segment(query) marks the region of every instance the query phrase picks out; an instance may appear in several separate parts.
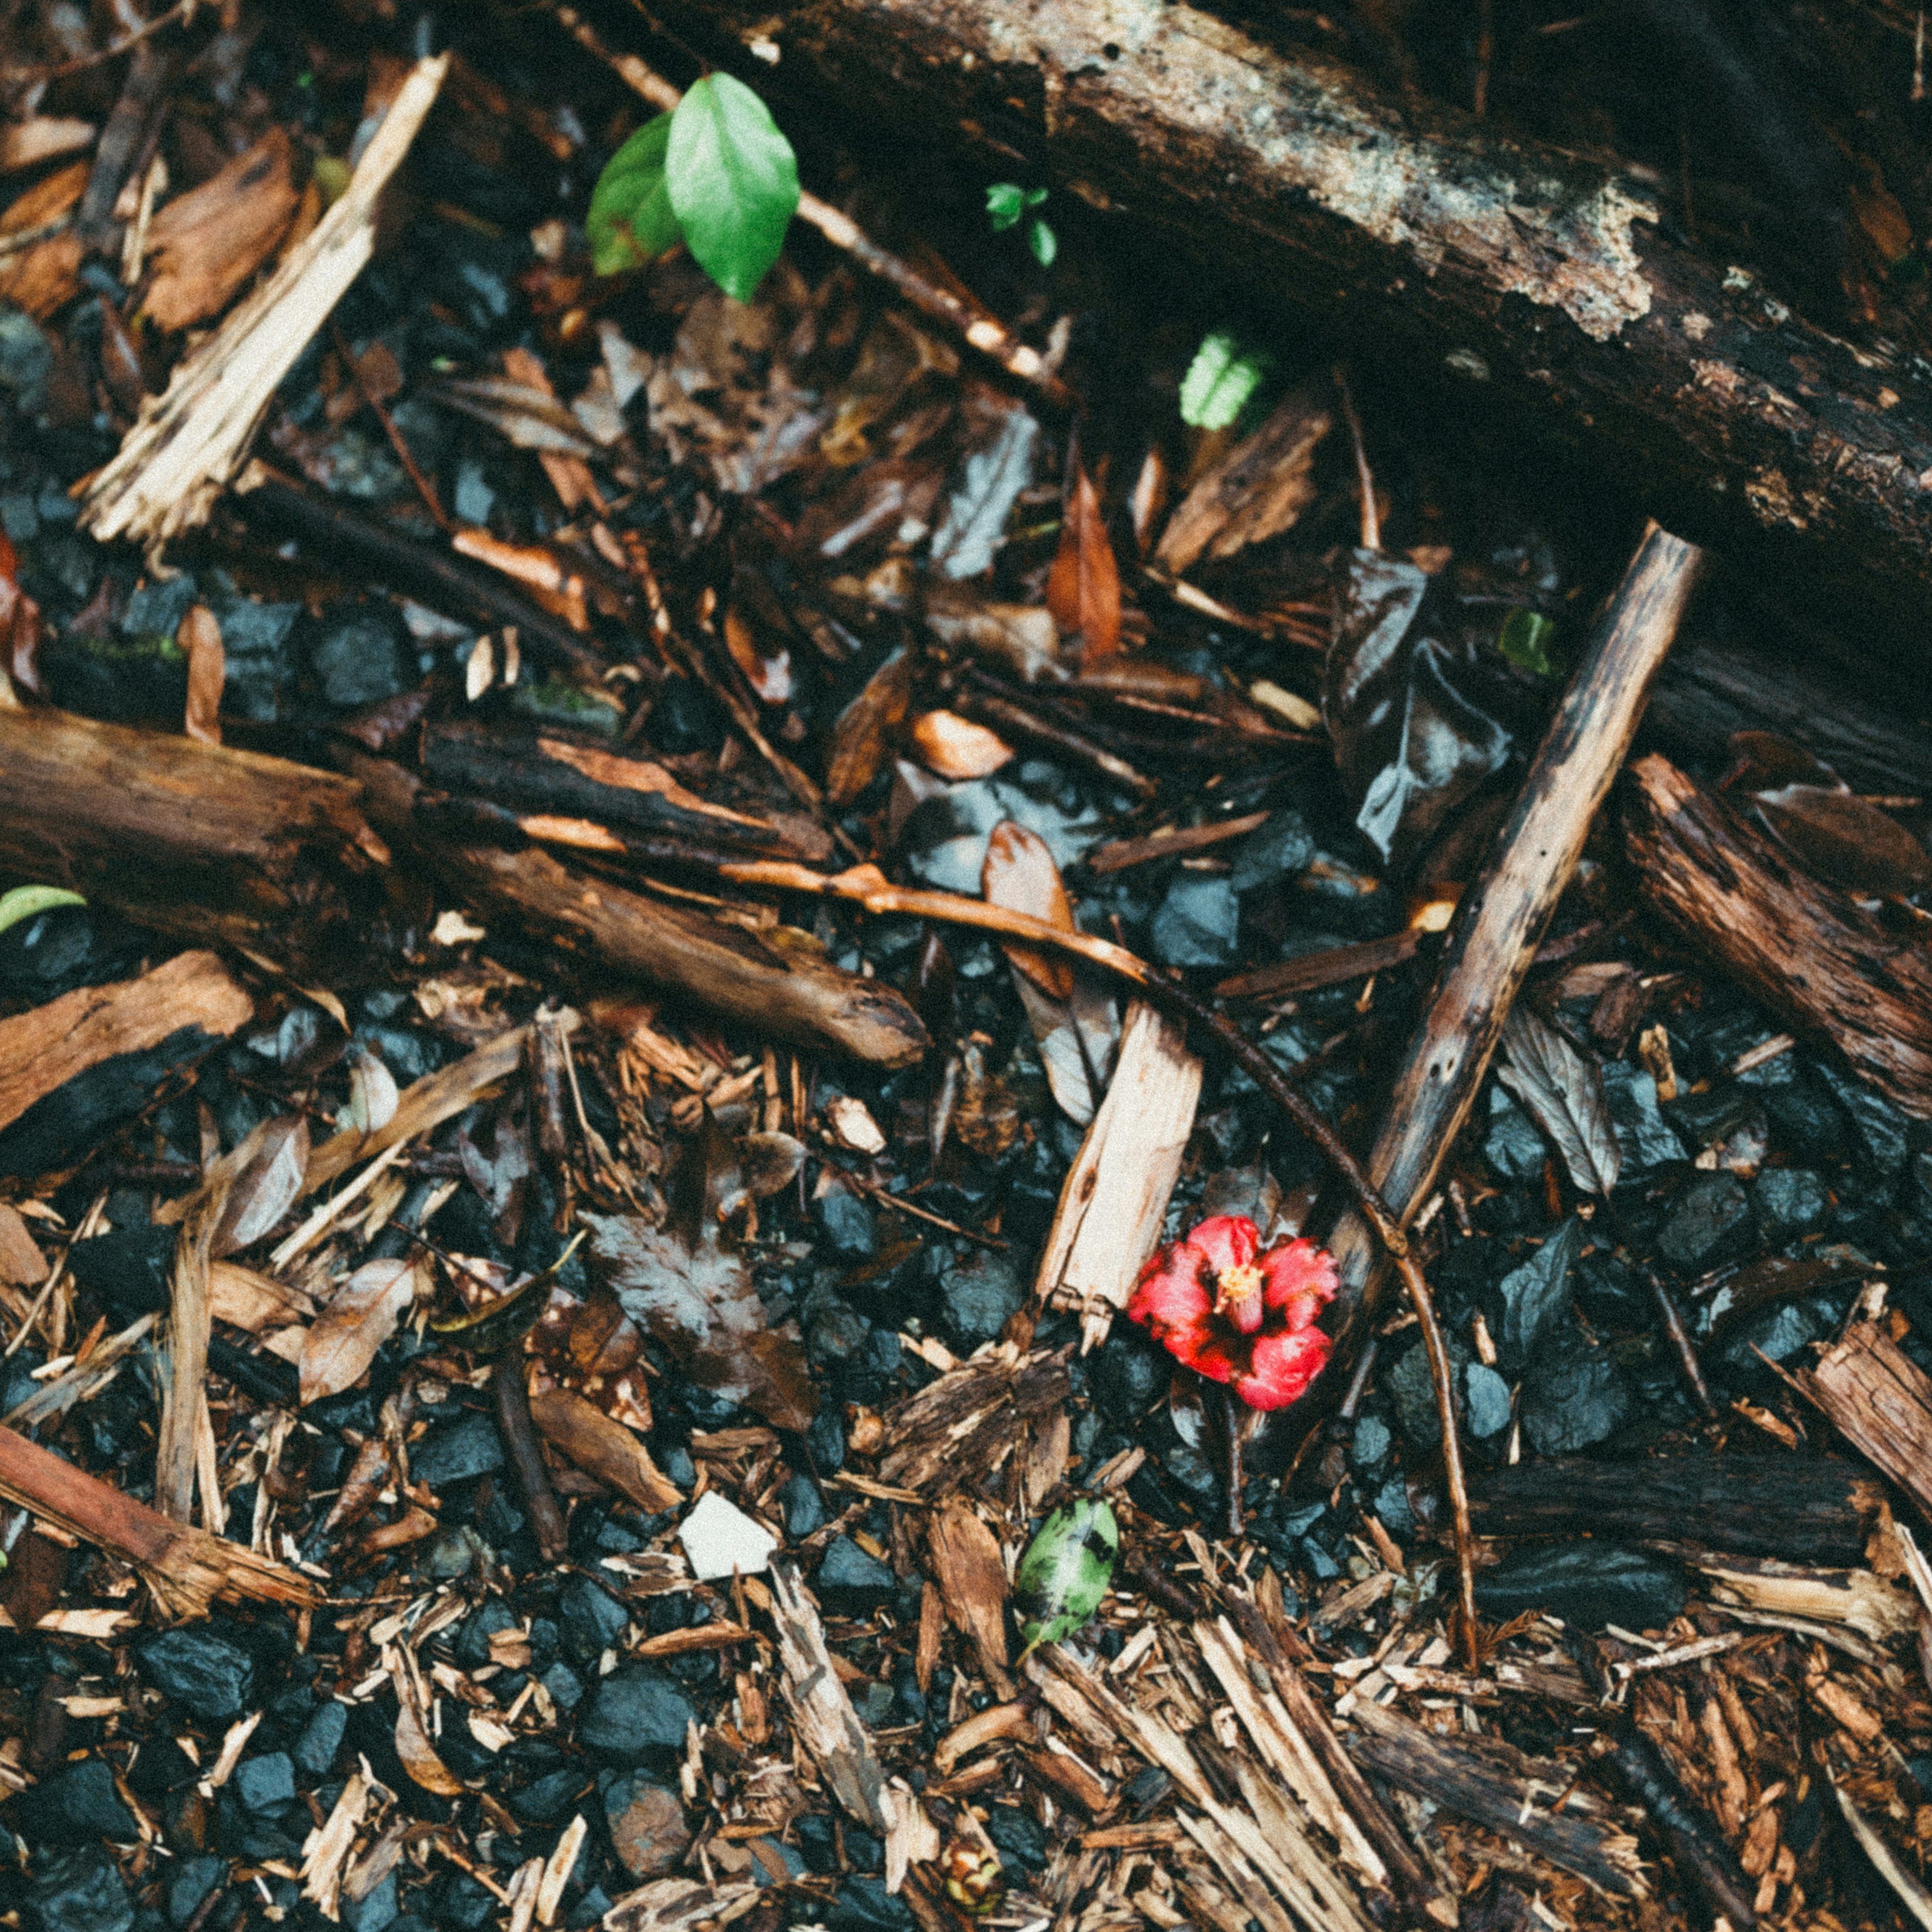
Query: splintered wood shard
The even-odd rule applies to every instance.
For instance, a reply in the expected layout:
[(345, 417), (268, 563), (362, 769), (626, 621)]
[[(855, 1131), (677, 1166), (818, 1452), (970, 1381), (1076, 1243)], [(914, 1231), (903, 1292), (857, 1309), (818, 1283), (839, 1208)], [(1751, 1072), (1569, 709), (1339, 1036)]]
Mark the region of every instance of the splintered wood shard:
[(433, 106), (448, 66), (447, 56), (419, 61), (400, 89), (340, 198), (267, 280), (177, 368), (164, 395), (147, 404), (115, 458), (94, 477), (84, 498), (80, 521), (102, 541), (121, 535), (150, 542), (172, 537), (201, 523), (241, 464), (248, 442), (271, 396), (374, 253), (377, 201)]
[(1203, 1062), (1186, 1048), (1180, 1028), (1138, 1000), (1128, 1008), (1115, 1073), (1064, 1185), (1036, 1276), (1036, 1296), (1042, 1300), (1063, 1293), (1082, 1308), (1083, 1353), (1105, 1338), (1115, 1311), (1124, 1307), (1140, 1269), (1158, 1240), (1198, 1106), (1203, 1076)]

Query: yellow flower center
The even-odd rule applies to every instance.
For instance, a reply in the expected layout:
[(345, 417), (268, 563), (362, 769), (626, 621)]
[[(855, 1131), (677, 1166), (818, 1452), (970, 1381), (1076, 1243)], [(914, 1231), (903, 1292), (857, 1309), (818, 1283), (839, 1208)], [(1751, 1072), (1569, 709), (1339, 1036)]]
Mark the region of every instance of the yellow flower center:
[(1261, 1294), (1264, 1281), (1262, 1270), (1257, 1265), (1250, 1264), (1232, 1266), (1220, 1271), (1217, 1279), (1217, 1292), (1214, 1312), (1238, 1315), (1252, 1300)]

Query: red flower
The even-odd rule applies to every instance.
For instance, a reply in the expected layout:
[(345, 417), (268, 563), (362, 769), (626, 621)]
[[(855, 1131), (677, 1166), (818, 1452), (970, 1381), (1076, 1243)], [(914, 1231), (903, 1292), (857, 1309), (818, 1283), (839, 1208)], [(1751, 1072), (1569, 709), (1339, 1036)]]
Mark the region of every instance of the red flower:
[(1186, 1237), (1159, 1250), (1144, 1268), (1126, 1311), (1181, 1362), (1212, 1381), (1230, 1384), (1242, 1401), (1259, 1410), (1286, 1407), (1303, 1394), (1329, 1358), (1330, 1339), (1314, 1324), (1318, 1312), (1337, 1292), (1334, 1257), (1307, 1240), (1298, 1238), (1258, 1254), (1259, 1232), (1246, 1217), (1224, 1215), (1199, 1223)]

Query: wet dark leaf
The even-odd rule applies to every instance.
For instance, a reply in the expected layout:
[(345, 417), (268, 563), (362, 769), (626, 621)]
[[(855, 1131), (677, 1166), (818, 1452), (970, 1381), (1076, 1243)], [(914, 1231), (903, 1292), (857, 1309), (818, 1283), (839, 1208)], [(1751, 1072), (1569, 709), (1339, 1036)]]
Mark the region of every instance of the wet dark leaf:
[(1811, 872), (1845, 890), (1866, 896), (1917, 893), (1932, 885), (1932, 857), (1918, 841), (1880, 808), (1845, 790), (1807, 784), (1792, 784), (1753, 794), (1759, 812), (1774, 833)]
[(931, 560), (946, 578), (958, 580), (976, 577), (991, 568), (1016, 498), (1031, 480), (1040, 438), (1039, 425), (1024, 404), (981, 382), (969, 386), (960, 406), (964, 448), (947, 484), (944, 505), (930, 546)]
[(771, 1198), (792, 1183), (802, 1168), (806, 1154), (803, 1144), (783, 1132), (760, 1132), (746, 1134), (739, 1142), (740, 1163), (745, 1193), (754, 1201)]
[(259, 1125), (233, 1152), (237, 1172), (212, 1239), (210, 1253), (215, 1259), (232, 1254), (266, 1237), (281, 1220), (302, 1193), (310, 1146), (307, 1119), (298, 1114), (274, 1118)]
[(850, 804), (863, 792), (884, 767), (889, 754), (890, 735), (903, 723), (910, 707), (915, 666), (911, 653), (902, 648), (891, 651), (838, 715), (832, 727), (826, 760), (825, 784), (827, 801), (836, 807)]
[(802, 1430), (809, 1425), (818, 1406), (798, 1326), (792, 1319), (772, 1326), (742, 1258), (712, 1235), (689, 1246), (668, 1228), (654, 1229), (638, 1216), (585, 1214), (592, 1267), (649, 1337), (667, 1351), (684, 1375), (702, 1388), (751, 1408), (776, 1428)]
[(1080, 634), (1084, 662), (1092, 663), (1114, 656), (1120, 649), (1120, 592), (1118, 571), (1097, 491), (1084, 467), (1076, 463), (1072, 484), (1066, 493), (1060, 545), (1049, 575), (1046, 595), (1047, 606), (1062, 632)]
[(915, 1004), (921, 1019), (936, 1046), (949, 1048), (957, 1028), (956, 979), (953, 962), (938, 928), (928, 928), (922, 943), (916, 970)]
[(1110, 1586), (1119, 1548), (1119, 1532), (1112, 1510), (1105, 1499), (1081, 1498), (1054, 1512), (1029, 1545), (1015, 1570), (1014, 1597), (1024, 1651), (1058, 1641), (1083, 1627), (1096, 1611)]
[(447, 1319), (431, 1324), (431, 1330), (448, 1344), (480, 1357), (494, 1357), (508, 1351), (535, 1328), (549, 1305), (554, 1275), (548, 1270), (520, 1286)]
[(686, 1142), (665, 1178), (668, 1208), (667, 1232), (685, 1246), (693, 1248), (712, 1238), (744, 1195), (739, 1145), (724, 1132), (707, 1107), (703, 1111), (697, 1131)]
[(1512, 748), (1510, 734), (1456, 689), (1457, 661), (1443, 645), (1416, 630), (1430, 579), (1414, 564), (1376, 550), (1352, 552), (1340, 617), (1328, 655), (1322, 710), (1342, 778), (1359, 806), (1355, 823), (1387, 860), (1399, 862), (1411, 855), (1504, 762)]
[(1574, 1185), (1584, 1192), (1607, 1196), (1616, 1185), (1622, 1154), (1610, 1117), (1600, 1070), (1554, 1027), (1521, 1001), (1512, 1008), (1504, 1026), (1497, 1077), (1526, 1106), (1562, 1154)]
[(1499, 1340), (1520, 1364), (1562, 1317), (1570, 1300), (1570, 1274), (1581, 1246), (1582, 1222), (1573, 1216), (1522, 1264), (1505, 1275), (1497, 1288), (1504, 1305)]

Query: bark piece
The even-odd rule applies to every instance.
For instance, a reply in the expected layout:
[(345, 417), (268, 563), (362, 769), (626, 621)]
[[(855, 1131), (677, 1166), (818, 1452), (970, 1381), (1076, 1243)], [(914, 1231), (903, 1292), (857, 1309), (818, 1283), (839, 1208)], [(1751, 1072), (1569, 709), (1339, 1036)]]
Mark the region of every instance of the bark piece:
[(146, 542), (176, 535), (201, 523), (240, 464), (249, 438), (274, 390), (374, 253), (377, 201), (434, 104), (447, 68), (446, 56), (418, 61), (392, 104), (345, 189), (315, 228), (253, 295), (177, 368), (164, 396), (147, 404), (115, 458), (91, 480), (81, 512), (81, 522), (102, 541), (120, 534)]
[(937, 1499), (968, 1483), (976, 1485), (1016, 1449), (1028, 1424), (1062, 1404), (1070, 1393), (1071, 1382), (1064, 1356), (1043, 1352), (1024, 1358), (1004, 1345), (946, 1372), (886, 1412), (880, 1474), (883, 1482)]
[(1749, 991), (1796, 1028), (1832, 1041), (1858, 1074), (1916, 1118), (1932, 1118), (1932, 957), (1914, 937), (1893, 932), (1843, 894), (1812, 878), (1784, 851), (1660, 756), (1652, 754), (1634, 764), (1623, 808), (1626, 838), (1640, 886), (1651, 905), (1700, 950), (1722, 963)]
[[(1424, 1202), (1441, 1165), (1473, 1104), (1512, 1004), (1626, 751), (1696, 580), (1702, 558), (1696, 550), (1654, 526), (1648, 528), (1575, 671), (1497, 839), (1496, 858), (1460, 908), (1424, 1019), (1412, 1037), (1367, 1168), (1370, 1180), (1398, 1221), (1406, 1222)], [(1360, 1214), (1352, 1211), (1339, 1222), (1330, 1240), (1340, 1276), (1337, 1358), (1344, 1361), (1379, 1274), (1376, 1239)]]
[(178, 332), (219, 314), (272, 254), (292, 221), (299, 198), (291, 178), (291, 152), (287, 134), (278, 124), (244, 153), (236, 157), (209, 179), (166, 204), (153, 218), (148, 232), (154, 274), (143, 300), (144, 309), (157, 326)]
[(1261, 968), (1227, 979), (1216, 986), (1216, 994), (1223, 999), (1281, 998), (1365, 977), (1401, 966), (1415, 956), (1422, 934), (1414, 928), (1407, 928), (1385, 938), (1344, 944)]
[(1932, 1519), (1932, 1381), (1876, 1322), (1856, 1324), (1810, 1369), (1790, 1372), (1790, 1379), (1831, 1419), (1834, 1426), (1913, 1499), (1922, 1516)]
[(1138, 999), (1129, 1008), (1113, 1078), (1064, 1183), (1036, 1275), (1035, 1294), (1042, 1300), (1063, 1290), (1083, 1309), (1083, 1354), (1105, 1338), (1114, 1311), (1124, 1307), (1141, 1267), (1156, 1246), (1198, 1106), (1203, 1074), (1202, 1060), (1187, 1049), (1181, 1029)]
[(1394, 1711), (1364, 1699), (1354, 1708), (1360, 1736), (1351, 1742), (1354, 1756), (1374, 1773), (1452, 1813), (1485, 1826), (1613, 1896), (1635, 1898), (1646, 1896), (1635, 1840), (1615, 1826), (1550, 1810), (1550, 1802), (1572, 1785), (1574, 1773), (1565, 1765), (1540, 1766), (1548, 1792), (1539, 1799), (1525, 1778), (1508, 1776), (1474, 1751), (1428, 1731)]
[(983, 1671), (995, 1695), (1004, 1699), (1012, 1695), (1005, 1624), (1007, 1580), (998, 1543), (986, 1524), (962, 1502), (956, 1498), (934, 1515), (928, 1529), (928, 1545), (950, 1621), (974, 1642)]
[(1685, 1456), (1610, 1466), (1578, 1457), (1528, 1463), (1473, 1474), (1469, 1486), (1473, 1528), (1490, 1538), (1586, 1534), (1632, 1539), (1685, 1537), (1716, 1549), (1826, 1564), (1858, 1563), (1876, 1522), (1882, 1499), (1879, 1486), (1845, 1462), (1801, 1457), (1729, 1454), (1721, 1456)]
[[(0, 1023), (0, 1171), (38, 1172), (44, 1155), (58, 1157), (77, 1122), (98, 1126), (99, 1107), (71, 1084), (100, 1067), (102, 1078), (118, 1082), (121, 1070), (110, 1063), (158, 1050), (171, 1064), (192, 1060), (236, 1031), (254, 1015), (254, 1001), (214, 954), (199, 951), (184, 953), (136, 980), (78, 989), (39, 1008)], [(118, 1092), (110, 1104), (129, 1111)]]
[[(950, 128), (1006, 176), (1020, 154), (1096, 205), (1127, 211), (1133, 248), (1208, 254), (1281, 300), (1300, 299), (1353, 338), (1480, 385), (1485, 413), (1591, 455), (1681, 528), (1750, 546), (1760, 563), (1821, 566), (1858, 592), (1922, 613), (1932, 500), (1918, 478), (1932, 464), (1932, 386), (1904, 348), (1848, 341), (1809, 325), (1721, 259), (1708, 262), (1656, 225), (1656, 191), (1570, 152), (1510, 140), (1463, 112), (1378, 88), (1346, 68), (1271, 47), (1193, 7), (1144, 0), (1000, 0), (967, 8), (938, 0), (827, 0), (785, 17), (776, 86), (827, 85), (842, 101), (913, 129), (925, 144)], [(770, 34), (771, 12), (751, 0), (693, 0), (688, 18), (746, 43)]]
[(138, 1564), (165, 1613), (182, 1620), (206, 1614), (212, 1603), (274, 1602), (300, 1606), (317, 1601), (320, 1592), (304, 1577), (239, 1545), (177, 1523), (66, 1462), (10, 1429), (0, 1426), (0, 1493), (76, 1535)]
[(1315, 450), (1331, 425), (1331, 416), (1304, 391), (1288, 395), (1254, 433), (1233, 447), (1199, 478), (1168, 521), (1156, 548), (1156, 562), (1177, 578), (1186, 572), (1204, 552), (1211, 561), (1225, 560), (1248, 544), (1263, 541), (1289, 529), (1316, 496), (1311, 473)]
[(653, 1515), (680, 1507), (684, 1496), (656, 1467), (644, 1443), (634, 1433), (574, 1391), (551, 1388), (532, 1392), (529, 1399), (532, 1420), (546, 1442), (579, 1468)]

